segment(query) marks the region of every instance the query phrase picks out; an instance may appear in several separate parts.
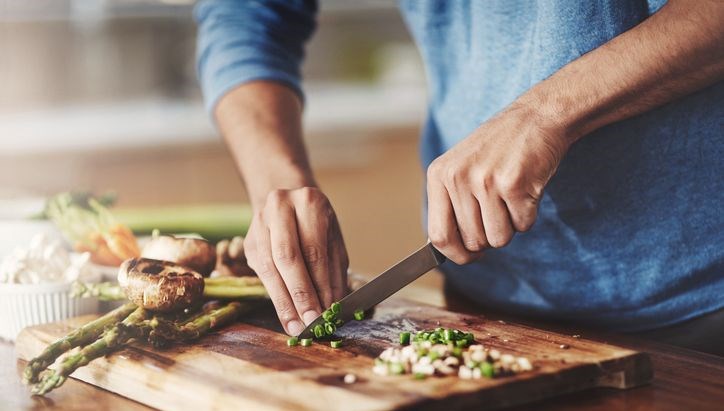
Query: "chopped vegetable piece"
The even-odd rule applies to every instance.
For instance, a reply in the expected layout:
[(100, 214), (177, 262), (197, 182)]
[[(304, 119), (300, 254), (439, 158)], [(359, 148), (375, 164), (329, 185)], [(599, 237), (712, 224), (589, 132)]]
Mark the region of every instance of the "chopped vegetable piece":
[(493, 378), (495, 373), (493, 365), (489, 362), (483, 362), (480, 366), (480, 370), (483, 376), (487, 377), (488, 378)]
[(339, 314), (341, 310), (341, 305), (339, 302), (335, 302), (331, 304), (330, 310), (335, 314)]
[(320, 338), (324, 336), (325, 335), (325, 331), (323, 326), (320, 323), (313, 328), (313, 333), (316, 338)]
[(410, 332), (401, 332), (399, 338), (400, 344), (404, 345), (408, 345), (410, 343), (410, 339), (411, 335)]
[(300, 345), (304, 347), (308, 347), (312, 345), (312, 339), (310, 338), (305, 338), (300, 340)]
[(333, 335), (336, 330), (336, 326), (332, 323), (329, 323), (329, 322), (325, 324), (324, 329), (326, 334), (330, 336)]
[(342, 345), (342, 340), (333, 340), (329, 342), (331, 343), (330, 344), (331, 348), (340, 348)]
[(456, 346), (462, 348), (466, 347), (468, 344), (467, 340), (463, 339), (461, 340), (457, 340), (455, 343)]
[(291, 347), (293, 346), (297, 346), (299, 344), (299, 340), (298, 337), (290, 337), (287, 341), (287, 345)]
[(357, 309), (359, 310), (355, 310), (354, 315), (354, 319), (358, 321), (360, 321), (364, 319), (365, 315), (363, 310)]
[(328, 322), (330, 322), (334, 320), (336, 315), (335, 314), (333, 311), (329, 310), (325, 310), (322, 314), (323, 319)]
[(427, 375), (423, 373), (415, 373), (414, 376), (414, 378), (419, 380), (423, 380), (427, 378)]
[(389, 372), (396, 375), (399, 374), (403, 374), (405, 370), (404, 369), (403, 365), (400, 363), (390, 363), (388, 366)]

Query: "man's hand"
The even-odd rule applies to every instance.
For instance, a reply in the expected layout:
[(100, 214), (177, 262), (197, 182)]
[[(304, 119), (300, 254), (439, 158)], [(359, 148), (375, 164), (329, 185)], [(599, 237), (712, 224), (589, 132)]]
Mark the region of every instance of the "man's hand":
[(691, 2), (671, 0), (655, 14), (637, 26), (572, 62), (529, 90), (508, 108), (481, 126), (469, 136), (433, 162), (428, 169), (428, 234), (435, 246), (455, 263), (471, 263), (487, 246), (500, 247), (508, 243), (515, 232), (528, 230), (535, 220), (543, 189), (573, 142), (601, 127), (636, 115), (724, 79), (724, 24), (724, 2), (699, 0), (693, 8)]
[(434, 161), (427, 170), (428, 218), (428, 233), (433, 245), (458, 265), (468, 263), (481, 256), (481, 251), (488, 247), (502, 247), (509, 243), (515, 233), (529, 230), (536, 218), (538, 204), (544, 187), (557, 168), (568, 147), (563, 131), (553, 125), (547, 125), (533, 110), (521, 105), (513, 105), (478, 128), (472, 134)]
[(266, 203), (255, 215), (244, 243), (248, 264), (256, 272), (268, 291), (284, 329), (291, 335), (297, 335), (327, 307), (334, 301), (342, 298), (346, 290), (346, 276), (348, 260), (340, 229), (334, 212), (326, 196), (317, 188), (306, 187), (297, 189), (271, 191), (267, 197)]
[(301, 137), (301, 102), (296, 94), (286, 86), (266, 81), (254, 81), (232, 90), (221, 99), (215, 112), (221, 132), (227, 142), (245, 181), (254, 212), (254, 216), (245, 240), (244, 247), (248, 263), (256, 272), (264, 284), (274, 304), (279, 318), (287, 333), (295, 335), (334, 301), (342, 298), (346, 291), (346, 277), (348, 258), (336, 216), (327, 198), (316, 186)]

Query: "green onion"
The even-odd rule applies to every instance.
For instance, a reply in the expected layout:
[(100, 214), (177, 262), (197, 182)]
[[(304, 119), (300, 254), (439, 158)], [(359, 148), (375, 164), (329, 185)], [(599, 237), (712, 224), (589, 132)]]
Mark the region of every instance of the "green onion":
[(358, 321), (360, 321), (364, 319), (365, 315), (363, 310), (359, 309), (354, 311), (354, 319)]
[(449, 329), (445, 329), (443, 332), (443, 340), (448, 341), (452, 341), (456, 339), (453, 330)]
[(342, 345), (342, 340), (334, 340), (330, 341), (330, 347), (337, 349), (335, 348), (340, 348)]
[(308, 347), (312, 345), (312, 339), (310, 338), (305, 338), (300, 340), (300, 345), (304, 347)]
[(467, 340), (463, 339), (459, 340), (458, 339), (455, 343), (456, 347), (463, 348), (464, 348), (468, 345)]
[(323, 319), (328, 322), (329, 322), (334, 320), (336, 316), (334, 312), (330, 310), (325, 310), (322, 314)]
[(407, 345), (410, 343), (410, 339), (411, 335), (410, 332), (401, 332), (399, 336), (399, 340), (401, 345)]
[(290, 337), (287, 341), (287, 345), (291, 347), (294, 346), (298, 345), (299, 342), (298, 337)]
[(396, 363), (389, 363), (388, 365), (388, 369), (391, 374), (399, 375), (404, 373), (404, 368), (402, 364), (398, 363), (394, 362)]
[(488, 362), (483, 362), (480, 366), (481, 374), (488, 378), (493, 378), (495, 373), (494, 368), (492, 364)]
[(332, 323), (329, 322), (324, 325), (325, 333), (330, 336), (333, 335), (336, 330), (336, 326)]
[(339, 302), (335, 302), (331, 304), (330, 310), (335, 314), (339, 314), (341, 310), (341, 305)]
[(313, 333), (316, 338), (320, 338), (324, 336), (325, 335), (325, 331), (323, 326), (320, 323), (313, 328)]

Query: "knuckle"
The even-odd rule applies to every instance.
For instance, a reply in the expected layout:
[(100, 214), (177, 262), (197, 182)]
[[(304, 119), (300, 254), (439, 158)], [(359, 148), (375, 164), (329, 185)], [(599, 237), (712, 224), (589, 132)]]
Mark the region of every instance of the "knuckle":
[(442, 250), (448, 247), (451, 243), (450, 239), (446, 235), (432, 231), (430, 231), (429, 234), (430, 240), (435, 247)]
[(511, 233), (500, 233), (495, 235), (489, 236), (489, 240), (491, 247), (496, 248), (501, 248), (509, 244), (513, 237)]
[(456, 254), (449, 257), (453, 262), (459, 265), (464, 265), (474, 261), (476, 257), (472, 254), (466, 253), (459, 253), (461, 254)]
[(287, 194), (287, 190), (281, 189), (276, 189), (269, 192), (267, 196), (267, 205), (274, 207), (278, 206), (286, 200)]
[(259, 278), (263, 279), (270, 278), (275, 275), (275, 267), (273, 261), (270, 259), (266, 259), (262, 258), (261, 260), (256, 258), (248, 260), (250, 266), (257, 274)]
[(304, 306), (312, 305), (313, 297), (312, 293), (307, 290), (303, 288), (293, 288), (289, 290), (290, 295), (295, 303)]
[(278, 243), (274, 249), (273, 254), (273, 259), (278, 262), (282, 264), (292, 264), (296, 263), (299, 257), (295, 247), (288, 243)]
[(287, 323), (293, 320), (297, 319), (296, 311), (292, 303), (285, 298), (278, 301), (274, 301), (274, 305), (277, 311), (277, 315), (282, 323)]
[(437, 179), (440, 173), (441, 168), (441, 162), (439, 159), (435, 159), (437, 160), (432, 161), (430, 165), (428, 166), (426, 174), (428, 179), (431, 180)]
[(305, 261), (309, 264), (314, 266), (321, 265), (326, 263), (326, 255), (322, 252), (322, 248), (316, 245), (309, 245), (305, 246), (303, 252)]
[(481, 251), (485, 248), (485, 244), (482, 240), (478, 239), (467, 239), (469, 240), (464, 240), (464, 246), (466, 250), (473, 252), (477, 252)]

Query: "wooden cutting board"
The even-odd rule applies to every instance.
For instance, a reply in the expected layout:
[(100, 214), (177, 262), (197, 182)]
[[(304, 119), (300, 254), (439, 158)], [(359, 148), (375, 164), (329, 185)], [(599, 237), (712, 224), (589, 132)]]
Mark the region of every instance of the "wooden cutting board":
[[(316, 343), (311, 347), (288, 347), (270, 305), (265, 305), (248, 314), (243, 321), (202, 339), (191, 345), (179, 345), (161, 351), (139, 344), (79, 369), (73, 376), (79, 379), (153, 407), (176, 410), (386, 410), (390, 409), (447, 410), (468, 407), (478, 410), (499, 408), (593, 387), (631, 388), (649, 382), (653, 375), (650, 359), (646, 354), (585, 339), (449, 311), (404, 300), (394, 299), (379, 306), (371, 319), (347, 325), (337, 332), (346, 338), (343, 349), (333, 349), (326, 344)], [(534, 371), (513, 376), (494, 379), (466, 380), (451, 377), (416, 380), (409, 376), (379, 376), (372, 373), (373, 359), (386, 347), (397, 344), (399, 332), (433, 328), (438, 326), (473, 331), (479, 343), (515, 355), (528, 357), (535, 367)], [(19, 356), (26, 360), (37, 355), (46, 345), (91, 318), (85, 317), (63, 322), (26, 328), (18, 337), (16, 347)], [(357, 383), (345, 384), (342, 377), (348, 373), (356, 374)]]

